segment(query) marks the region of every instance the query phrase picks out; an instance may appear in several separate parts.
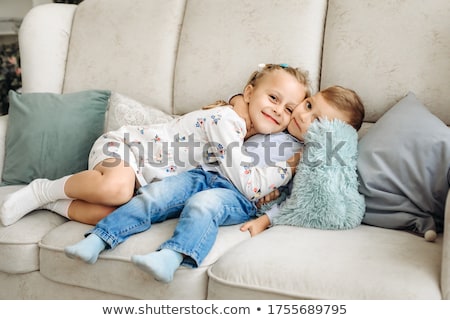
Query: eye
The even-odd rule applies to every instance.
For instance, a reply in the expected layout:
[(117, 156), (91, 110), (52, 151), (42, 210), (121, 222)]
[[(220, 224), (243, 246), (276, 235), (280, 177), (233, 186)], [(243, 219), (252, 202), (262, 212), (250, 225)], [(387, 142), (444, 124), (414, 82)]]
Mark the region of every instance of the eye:
[(312, 108), (312, 104), (308, 101), (307, 103), (306, 101), (305, 107), (307, 110), (311, 110)]
[(292, 114), (294, 109), (294, 107), (290, 106), (286, 106), (285, 108), (286, 112), (289, 112), (287, 113)]
[(274, 95), (269, 95), (269, 99), (273, 102), (275, 102), (279, 99), (276, 98), (278, 97)]

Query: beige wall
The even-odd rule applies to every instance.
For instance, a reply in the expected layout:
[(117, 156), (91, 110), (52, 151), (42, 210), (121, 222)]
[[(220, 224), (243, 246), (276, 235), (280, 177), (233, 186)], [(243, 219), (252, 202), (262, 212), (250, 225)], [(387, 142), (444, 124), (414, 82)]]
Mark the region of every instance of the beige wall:
[(28, 11), (34, 6), (42, 4), (49, 3), (53, 2), (53, 0), (0, 0), (0, 43), (7, 43), (17, 41), (17, 33), (20, 22)]

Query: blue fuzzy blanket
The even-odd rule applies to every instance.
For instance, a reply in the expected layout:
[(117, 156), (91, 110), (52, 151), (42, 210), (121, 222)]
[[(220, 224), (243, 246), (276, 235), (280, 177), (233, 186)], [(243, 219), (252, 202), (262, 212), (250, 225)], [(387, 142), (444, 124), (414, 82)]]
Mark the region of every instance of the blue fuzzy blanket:
[(292, 192), (282, 205), (280, 213), (273, 221), (273, 225), (289, 225), (321, 229), (349, 229), (360, 225), (364, 215), (365, 209), (364, 196), (358, 192), (357, 157), (358, 136), (356, 130), (349, 125), (339, 120), (323, 120), (314, 122), (310, 127), (304, 138), (305, 147), (294, 178)]

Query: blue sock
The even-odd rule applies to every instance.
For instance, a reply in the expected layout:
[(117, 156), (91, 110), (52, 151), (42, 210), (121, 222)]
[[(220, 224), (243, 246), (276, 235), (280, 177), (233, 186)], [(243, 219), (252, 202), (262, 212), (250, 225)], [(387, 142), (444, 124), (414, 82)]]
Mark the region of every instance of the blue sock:
[(167, 283), (172, 281), (175, 272), (178, 268), (183, 260), (183, 256), (181, 253), (174, 251), (170, 249), (162, 249), (162, 250), (150, 253), (146, 255), (135, 255), (131, 257), (131, 262), (142, 270), (153, 275), (156, 280)]
[(91, 264), (95, 263), (100, 253), (106, 248), (106, 244), (101, 238), (94, 234), (90, 234), (89, 236), (74, 245), (65, 247), (64, 251), (67, 257), (74, 259), (80, 259), (85, 262)]

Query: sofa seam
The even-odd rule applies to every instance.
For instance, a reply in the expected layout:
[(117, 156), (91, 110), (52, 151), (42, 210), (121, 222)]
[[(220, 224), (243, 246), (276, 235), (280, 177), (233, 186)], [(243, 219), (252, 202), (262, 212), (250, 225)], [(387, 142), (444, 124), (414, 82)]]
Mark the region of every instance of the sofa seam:
[(275, 289), (268, 288), (263, 286), (247, 285), (241, 284), (220, 278), (212, 273), (212, 269), (214, 265), (213, 265), (208, 268), (207, 272), (208, 278), (208, 283), (212, 278), (216, 281), (221, 284), (227, 285), (231, 287), (240, 288), (259, 292), (275, 294), (285, 296), (286, 298), (301, 299), (309, 299), (314, 300), (319, 299), (313, 297), (301, 296), (294, 295), (290, 292), (286, 294), (288, 291), (284, 291)]
[(171, 101), (172, 99), (171, 113), (175, 115), (175, 94), (176, 72), (178, 63), (179, 51), (180, 49), (182, 32), (187, 10), (187, 1), (189, 0), (184, 0), (184, 5), (182, 17), (180, 24), (178, 35), (177, 45), (175, 51), (174, 65), (173, 69), (172, 80), (172, 94)]

